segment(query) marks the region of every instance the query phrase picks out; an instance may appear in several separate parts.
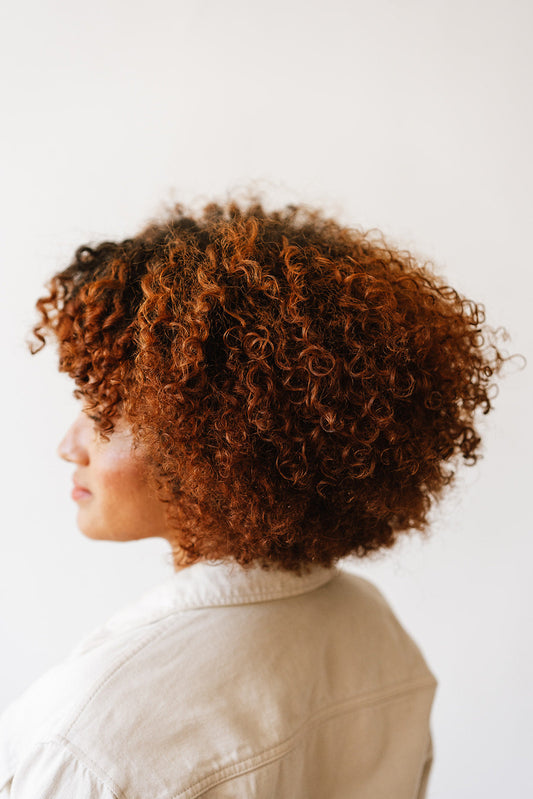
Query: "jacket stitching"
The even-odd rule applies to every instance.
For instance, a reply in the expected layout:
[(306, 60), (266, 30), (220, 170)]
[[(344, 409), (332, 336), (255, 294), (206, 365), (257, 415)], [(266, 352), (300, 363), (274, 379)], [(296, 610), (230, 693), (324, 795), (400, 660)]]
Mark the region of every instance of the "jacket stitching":
[[(377, 705), (389, 700), (393, 700), (420, 689), (435, 689), (435, 678), (422, 678), (414, 681), (393, 686), (386, 691), (373, 692), (363, 696), (352, 697), (317, 711), (295, 731), (282, 741), (260, 752), (237, 763), (233, 763), (214, 771), (175, 793), (170, 794), (166, 791), (157, 795), (154, 799), (196, 799), (204, 793), (222, 783), (268, 765), (280, 759), (286, 754), (293, 750), (306, 731), (350, 710)], [(105, 781), (94, 770), (100, 768), (89, 756), (66, 737), (68, 730), (65, 736), (58, 735), (46, 743), (61, 742), (80, 762), (92, 764), (91, 772), (105, 785)], [(113, 791), (118, 799), (127, 799), (126, 795), (111, 778), (107, 777), (113, 786)], [(107, 774), (101, 769), (102, 774)]]
[(421, 688), (435, 689), (434, 679), (423, 678), (413, 682), (400, 684), (378, 694), (371, 694), (361, 697), (354, 697), (318, 711), (309, 719), (283, 741), (264, 750), (260, 753), (235, 764), (231, 764), (206, 776), (175, 794), (170, 795), (167, 793), (159, 795), (156, 799), (195, 799), (205, 791), (233, 778), (267, 765), (280, 759), (288, 752), (294, 749), (296, 743), (310, 727), (317, 726), (331, 718), (358, 707), (366, 707), (379, 704), (390, 699), (400, 698), (407, 693), (413, 692)]

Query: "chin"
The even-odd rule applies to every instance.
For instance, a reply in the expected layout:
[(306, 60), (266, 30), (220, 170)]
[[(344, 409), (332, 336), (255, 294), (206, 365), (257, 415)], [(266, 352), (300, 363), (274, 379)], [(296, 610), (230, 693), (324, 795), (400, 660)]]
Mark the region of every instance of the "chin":
[(94, 540), (109, 540), (109, 536), (102, 533), (91, 528), (81, 527), (83, 526), (78, 525), (80, 532), (87, 538)]
[(100, 525), (96, 524), (86, 517), (81, 508), (77, 517), (77, 526), (81, 533), (87, 538), (95, 540), (107, 540), (111, 537)]
[(103, 529), (100, 527), (78, 521), (78, 527), (81, 533), (87, 538), (92, 540), (109, 541), (122, 542), (136, 540), (141, 536), (132, 536), (131, 533), (122, 535), (120, 531), (112, 531), (108, 528)]

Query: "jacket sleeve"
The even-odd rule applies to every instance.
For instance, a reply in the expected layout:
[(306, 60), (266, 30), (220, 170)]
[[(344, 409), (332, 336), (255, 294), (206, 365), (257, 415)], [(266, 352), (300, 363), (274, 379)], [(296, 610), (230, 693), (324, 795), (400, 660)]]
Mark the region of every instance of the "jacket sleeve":
[(419, 787), (416, 799), (425, 799), (426, 796), (429, 778), (433, 762), (433, 748), (432, 737), (430, 733), (427, 752), (420, 780)]
[(119, 799), (119, 793), (105, 774), (99, 774), (83, 761), (83, 755), (79, 756), (68, 748), (68, 744), (56, 741), (39, 743), (19, 764), (9, 784), (5, 786), (0, 799), (38, 799), (72, 799), (76, 797), (83, 799)]

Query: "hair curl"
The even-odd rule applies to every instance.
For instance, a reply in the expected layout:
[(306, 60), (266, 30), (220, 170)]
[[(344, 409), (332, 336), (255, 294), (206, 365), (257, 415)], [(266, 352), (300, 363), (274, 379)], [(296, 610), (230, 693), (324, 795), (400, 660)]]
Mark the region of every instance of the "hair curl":
[(32, 329), (31, 353), (43, 348), (48, 333), (58, 342), (59, 369), (75, 379), (75, 396), (85, 400), (104, 438), (112, 432), (115, 416), (123, 413), (149, 454), (147, 470), (167, 508), (168, 518), (176, 534), (175, 562), (232, 558), (244, 566), (255, 562), (301, 572), (312, 562), (326, 566), (351, 553), (361, 556), (393, 545), (401, 531), (427, 529), (429, 508), (455, 476), (454, 458), (460, 455), (469, 466), (476, 463), (481, 439), (473, 424), (476, 410), (491, 411), (491, 378), (506, 360), (494, 344), (495, 331), (484, 325), (484, 307), (465, 298), (437, 277), (431, 265), (417, 263), (414, 257), (387, 244), (380, 232), (345, 228), (316, 209), (292, 205), (267, 213), (256, 195), (245, 207), (233, 200), (209, 203), (197, 214), (178, 204), (164, 221), (151, 223), (134, 238), (78, 248), (71, 264), (48, 281), (47, 294), (35, 302), (41, 319)]

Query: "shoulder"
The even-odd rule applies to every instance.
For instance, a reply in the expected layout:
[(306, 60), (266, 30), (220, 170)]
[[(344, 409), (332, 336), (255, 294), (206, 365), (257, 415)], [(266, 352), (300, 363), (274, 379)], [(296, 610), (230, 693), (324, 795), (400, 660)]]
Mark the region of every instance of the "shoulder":
[[(132, 630), (127, 635), (111, 637), (100, 645), (86, 649), (76, 650), (36, 680), (0, 714), (0, 786), (14, 773), (30, 752), (36, 751), (43, 744), (61, 740), (75, 719), (82, 715), (107, 680), (129, 662), (140, 649), (160, 634), (160, 629), (148, 628), (138, 630)], [(43, 757), (46, 751), (57, 753), (53, 745), (40, 752)]]
[[(200, 608), (172, 615), (160, 627), (159, 633), (105, 680), (67, 732), (69, 740), (82, 750), (90, 750), (97, 761), (106, 763), (106, 770), (124, 787), (145, 784), (148, 795), (159, 796), (169, 775), (169, 764), (178, 752), (179, 761), (188, 764), (183, 779), (190, 775), (202, 775), (266, 757), (311, 719), (321, 719), (343, 707), (356, 707), (358, 703), (418, 690), (433, 693), (434, 679), (414, 639), (405, 631), (382, 592), (366, 579), (339, 569), (335, 578), (315, 590), (285, 598), (238, 605)], [(112, 771), (120, 762), (120, 773)]]
[[(83, 763), (97, 763), (108, 785), (119, 785), (127, 795), (165, 796), (165, 784), (192, 785), (191, 775), (206, 775), (234, 768), (236, 763), (259, 762), (296, 734), (304, 719), (320, 718), (350, 703), (350, 708), (369, 696), (387, 696), (391, 690), (431, 685), (432, 677), (416, 644), (400, 624), (383, 594), (368, 580), (339, 568), (334, 579), (309, 592), (270, 600), (183, 610), (78, 652), (37, 683), (21, 699), (4, 728), (4, 740), (16, 727), (20, 752), (44, 746), (40, 756), (60, 750)], [(0, 752), (3, 744), (0, 719)]]
[(23, 799), (68, 799), (78, 795), (84, 799), (117, 799), (122, 796), (119, 787), (113, 784), (107, 775), (81, 753), (75, 751), (63, 741), (50, 740), (35, 744), (21, 758), (15, 770), (5, 775), (0, 775), (0, 797)]
[(365, 663), (380, 670), (381, 681), (427, 681), (436, 685), (436, 681), (417, 642), (399, 617), (386, 595), (373, 581), (342, 567), (338, 572), (337, 578), (331, 581), (326, 602), (327, 612), (336, 619), (330, 642), (332, 648), (339, 646), (342, 651), (348, 651), (351, 664), (359, 664), (362, 669)]

